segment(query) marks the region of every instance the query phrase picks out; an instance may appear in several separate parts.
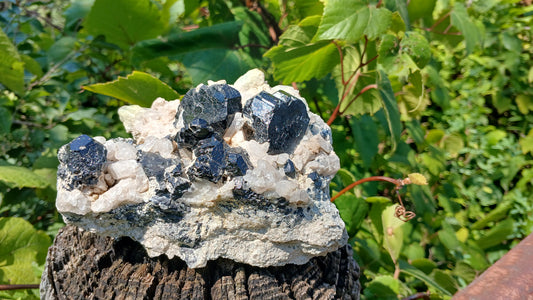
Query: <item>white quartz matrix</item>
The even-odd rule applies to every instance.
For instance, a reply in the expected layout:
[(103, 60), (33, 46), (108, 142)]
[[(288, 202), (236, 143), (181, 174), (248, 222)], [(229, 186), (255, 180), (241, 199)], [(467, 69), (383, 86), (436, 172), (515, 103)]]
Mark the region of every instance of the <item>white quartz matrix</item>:
[[(209, 260), (225, 258), (259, 267), (278, 266), (289, 264), (305, 264), (311, 257), (324, 255), (346, 244), (347, 236), (344, 225), (335, 206), (329, 200), (329, 182), (339, 168), (339, 160), (332, 148), (330, 128), (316, 115), (310, 112), (305, 101), (296, 90), (288, 86), (269, 87), (262, 72), (255, 69), (246, 73), (231, 86), (222, 81), (201, 85), (186, 94), (202, 95), (206, 91), (223, 91), (212, 95), (226, 95), (236, 108), (227, 107), (228, 117), (217, 123), (213, 123), (220, 110), (198, 112), (202, 118), (196, 118), (196, 108), (188, 108), (186, 99), (169, 101), (158, 97), (149, 109), (134, 105), (120, 108), (119, 115), (127, 131), (132, 134), (133, 139), (93, 137), (82, 136), (61, 148), (58, 154), (59, 158), (57, 208), (67, 222), (97, 233), (115, 237), (128, 236), (141, 243), (152, 257), (164, 254), (170, 258), (178, 256), (192, 268), (204, 267)], [(264, 112), (247, 103), (262, 92), (263, 97), (276, 96), (295, 104), (288, 111)], [(273, 119), (282, 129), (271, 129), (262, 136), (254, 121), (256, 117)], [(277, 136), (284, 137), (298, 127), (302, 133), (288, 142), (275, 140)], [(260, 102), (261, 107), (269, 109), (270, 102)], [(301, 115), (296, 116), (297, 106)]]

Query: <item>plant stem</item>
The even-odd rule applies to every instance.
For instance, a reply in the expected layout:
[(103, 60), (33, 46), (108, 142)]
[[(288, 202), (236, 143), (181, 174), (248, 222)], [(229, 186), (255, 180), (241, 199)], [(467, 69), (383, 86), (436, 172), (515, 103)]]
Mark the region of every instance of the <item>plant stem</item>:
[[(377, 84), (371, 84), (366, 86), (353, 98), (352, 98), (346, 107), (347, 108), (361, 95), (365, 92), (371, 89), (378, 89)], [(343, 112), (345, 111), (341, 112), (339, 113), (341, 114), (345, 113)]]
[(15, 284), (11, 285), (0, 285), (0, 290), (9, 290), (26, 289), (37, 289), (39, 288), (39, 284)]
[(342, 190), (334, 196), (331, 198), (331, 202), (334, 202), (340, 196), (353, 188), (358, 185), (366, 182), (379, 181), (389, 182), (395, 184), (396, 186), (400, 186), (403, 184), (403, 180), (399, 179), (396, 179), (384, 176), (373, 176), (365, 178), (364, 178), (354, 182)]

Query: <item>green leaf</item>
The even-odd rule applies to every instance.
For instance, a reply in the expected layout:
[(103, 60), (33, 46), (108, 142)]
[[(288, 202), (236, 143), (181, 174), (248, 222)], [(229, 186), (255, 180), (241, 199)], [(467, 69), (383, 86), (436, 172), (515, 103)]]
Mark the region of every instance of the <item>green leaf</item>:
[(256, 67), (249, 61), (251, 60), (247, 54), (240, 51), (211, 49), (213, 50), (208, 50), (191, 53), (184, 56), (183, 63), (192, 79), (193, 84), (197, 85), (197, 84), (205, 82), (208, 80), (219, 80), (223, 79), (229, 82), (233, 82), (240, 76), (245, 73), (250, 69)]
[(427, 132), (426, 139), (425, 139), (428, 144), (434, 144), (439, 143), (442, 139), (444, 137), (445, 133), (443, 130), (439, 129), (432, 129)]
[(23, 187), (40, 188), (44, 188), (48, 186), (50, 182), (47, 179), (40, 176), (28, 169), (28, 168), (16, 166), (0, 166), (0, 181), (3, 181), (14, 187), (22, 188)]
[(0, 51), (3, 55), (0, 55), (0, 83), (16, 93), (21, 94), (24, 90), (24, 65), (17, 50), (10, 40), (0, 27)]
[(519, 143), (521, 147), (523, 155), (524, 154), (526, 154), (530, 152), (533, 153), (533, 129), (531, 129), (526, 137), (522, 137), (519, 139)]
[(446, 136), (441, 141), (441, 145), (439, 145), (449, 153), (451, 157), (457, 157), (460, 151), (463, 150), (464, 146), (464, 142), (462, 137), (458, 134), (453, 134)]
[(162, 56), (167, 56), (174, 57), (197, 51), (213, 49), (232, 49), (239, 41), (239, 33), (243, 25), (243, 21), (232, 21), (201, 28), (189, 32), (185, 32), (171, 35), (164, 40), (155, 39), (147, 40), (140, 42), (132, 49), (134, 61), (142, 61)]
[(451, 251), (458, 250), (460, 250), (461, 244), (457, 238), (455, 232), (452, 227), (448, 224), (444, 223), (442, 229), (438, 231), (438, 235), (439, 239), (445, 247)]
[(525, 115), (529, 113), (531, 111), (533, 111), (533, 97), (528, 95), (521, 94), (522, 95), (517, 95), (515, 100), (517, 105), (520, 112)]
[(326, 40), (333, 39), (337, 39), (346, 41), (350, 43), (354, 43), (361, 39), (365, 34), (370, 41), (375, 39), (385, 32), (390, 27), (392, 19), (392, 14), (389, 10), (382, 8), (369, 7), (361, 2), (357, 3), (347, 0), (329, 0), (326, 5), (320, 26), (319, 26), (317, 34), (318, 39)]
[(488, 214), (481, 219), (475, 222), (471, 227), (472, 230), (477, 230), (481, 229), (485, 227), (491, 222), (495, 222), (500, 220), (508, 215), (507, 212), (511, 209), (513, 205), (513, 201), (507, 200), (505, 201), (500, 203), (496, 208), (491, 210)]
[(0, 135), (9, 133), (11, 128), (12, 121), (12, 117), (10, 111), (3, 107), (0, 107)]
[(321, 15), (323, 12), (324, 6), (322, 2), (314, 0), (297, 0), (295, 1), (294, 2), (294, 10), (296, 10), (299, 14), (300, 15), (305, 17), (317, 15)]
[(411, 261), (411, 265), (416, 268), (420, 270), (426, 274), (430, 274), (433, 270), (437, 268), (437, 264), (433, 261), (426, 258), (418, 258), (420, 259), (415, 259)]
[(407, 8), (409, 16), (409, 21), (414, 22), (421, 18), (429, 16), (431, 16), (435, 7), (436, 1), (437, 0), (410, 0), (408, 5)]
[(491, 247), (499, 245), (504, 241), (508, 239), (508, 238), (513, 232), (514, 224), (513, 220), (509, 218), (497, 224), (492, 228), (484, 233), (476, 242), (479, 247), (484, 250)]
[(74, 26), (78, 23), (80, 19), (85, 18), (90, 11), (93, 5), (95, 0), (72, 0), (69, 8), (65, 10), (63, 14), (65, 18), (65, 23), (66, 27), (70, 27)]
[(359, 118), (355, 117), (350, 119), (350, 123), (352, 131), (352, 135), (354, 138), (355, 146), (365, 166), (370, 166), (372, 161), (379, 151), (378, 147), (380, 142), (378, 132), (377, 126), (371, 116), (363, 115)]
[(304, 19), (297, 25), (293, 25), (289, 26), (285, 32), (280, 36), (280, 40), (279, 44), (284, 46), (291, 47), (301, 47), (309, 44), (316, 33), (319, 24), (321, 20), (321, 16), (312, 16)]
[(24, 63), (24, 67), (25, 69), (39, 78), (43, 75), (43, 72), (41, 67), (39, 63), (31, 57), (28, 55), (23, 54), (19, 56), (21, 57), (21, 59)]
[(168, 23), (168, 19), (164, 19), (160, 10), (151, 0), (115, 0), (111, 1), (101, 0), (95, 0), (95, 1), (84, 23), (84, 28), (91, 34), (95, 36), (104, 35), (107, 42), (113, 43), (123, 48), (131, 46), (140, 41), (157, 37), (165, 31)]
[(411, 31), (405, 33), (405, 37), (401, 40), (400, 44), (401, 52), (409, 55), (419, 68), (423, 68), (429, 61), (431, 57), (431, 52), (429, 44), (425, 37), (417, 32)]
[(398, 279), (396, 279), (389, 275), (381, 275), (375, 277), (365, 288), (364, 292), (364, 296), (368, 299), (381, 299), (394, 300), (398, 299), (398, 295), (400, 292), (400, 283)]
[(39, 283), (40, 277), (35, 275), (33, 263), (40, 265), (44, 264), (47, 250), (51, 243), (50, 238), (43, 232), (35, 230), (30, 223), (21, 218), (0, 218), (0, 284), (26, 284)]
[(337, 172), (336, 177), (340, 178), (343, 185), (343, 186), (347, 186), (356, 181), (357, 180), (353, 174), (349, 171), (346, 169), (342, 168)]
[(339, 211), (339, 213), (344, 222), (346, 226), (347, 231), (350, 237), (354, 237), (358, 229), (365, 218), (369, 209), (367, 204), (364, 199), (351, 195), (345, 194), (336, 199), (334, 203)]
[(507, 136), (507, 133), (505, 131), (501, 130), (497, 129), (499, 130), (495, 130), (491, 131), (485, 135), (485, 138), (488, 144), (488, 145), (493, 146), (497, 144), (498, 144), (498, 142)]
[(479, 30), (476, 25), (470, 19), (467, 12), (466, 8), (463, 3), (457, 2), (454, 7), (451, 13), (451, 24), (459, 30), (463, 35), (465, 40), (467, 53), (472, 53), (474, 48), (481, 40), (481, 34)]
[(113, 97), (122, 100), (131, 104), (136, 104), (148, 108), (157, 97), (161, 97), (167, 100), (179, 99), (179, 94), (167, 85), (151, 75), (143, 72), (135, 71), (126, 77), (119, 77), (117, 80), (106, 83), (95, 84), (83, 87), (85, 90)]
[(292, 82), (300, 82), (316, 78), (320, 78), (331, 72), (334, 66), (340, 62), (337, 48), (330, 41), (323, 41), (317, 43), (290, 49), (283, 46), (277, 46), (270, 49), (265, 55), (272, 60), (274, 67), (274, 79), (282, 81), (283, 84), (288, 84)]
[(76, 46), (77, 40), (72, 37), (63, 37), (55, 42), (47, 53), (48, 54), (48, 58), (50, 62), (56, 63), (64, 59), (72, 52), (73, 52)]
[(403, 239), (404, 233), (403, 228), (404, 222), (395, 216), (395, 210), (398, 205), (389, 205), (382, 213), (382, 217), (384, 246), (391, 256), (392, 260), (396, 262), (402, 250), (403, 244)]
[(452, 294), (456, 294), (454, 293), (457, 292), (458, 288), (458, 284), (456, 280), (450, 275), (446, 272), (442, 270), (438, 269), (435, 269), (432, 275), (434, 279), (440, 286), (444, 288)]
[(395, 150), (397, 145), (399, 141), (402, 130), (402, 125), (401, 125), (399, 112), (397, 104), (392, 87), (386, 73), (382, 70), (380, 70), (379, 73), (378, 89), (383, 102), (384, 111), (386, 115), (389, 128), (391, 135), (393, 147), (393, 151)]
[(399, 262), (400, 268), (400, 272), (414, 277), (424, 282), (424, 283), (430, 287), (434, 288), (442, 293), (447, 296), (452, 296), (452, 295), (448, 290), (441, 286), (433, 279), (420, 270), (412, 266), (406, 262), (401, 260)]

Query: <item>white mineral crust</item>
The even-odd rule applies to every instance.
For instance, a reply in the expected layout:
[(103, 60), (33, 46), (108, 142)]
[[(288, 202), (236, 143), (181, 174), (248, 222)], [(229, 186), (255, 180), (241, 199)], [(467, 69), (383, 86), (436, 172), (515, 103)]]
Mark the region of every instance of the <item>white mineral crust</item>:
[[(236, 81), (232, 87), (240, 93), (242, 105), (263, 91), (273, 94), (281, 90), (303, 101), (309, 117), (309, 125), (293, 150), (277, 154), (269, 154), (269, 141), (260, 143), (250, 137), (246, 130), (254, 126), (251, 118), (240, 112), (235, 113), (220, 138), (226, 149), (240, 149), (235, 153), (244, 153), (249, 165), (244, 174), (230, 175), (223, 173), (221, 178), (200, 178), (196, 172), (205, 172), (197, 164), (206, 161), (201, 152), (182, 146), (176, 137), (187, 128), (179, 100), (169, 101), (157, 98), (149, 109), (134, 105), (121, 107), (118, 114), (127, 131), (132, 134), (133, 139), (80, 138), (59, 150), (61, 164), (58, 179), (58, 193), (56, 205), (66, 222), (112, 237), (129, 236), (143, 245), (151, 257), (165, 254), (169, 257), (179, 256), (191, 268), (204, 267), (208, 261), (222, 257), (260, 267), (277, 266), (288, 264), (304, 264), (311, 258), (336, 250), (347, 242), (346, 230), (337, 210), (329, 200), (329, 182), (340, 167), (339, 160), (331, 145), (331, 131), (321, 118), (310, 112), (305, 102), (296, 90), (289, 86), (269, 87), (260, 70), (251, 70)], [(197, 92), (207, 87), (221, 85), (224, 81), (198, 86)], [(211, 168), (222, 162), (214, 160), (209, 162)], [(292, 173), (285, 169), (289, 163), (293, 165)], [(86, 147), (94, 152), (84, 155)]]

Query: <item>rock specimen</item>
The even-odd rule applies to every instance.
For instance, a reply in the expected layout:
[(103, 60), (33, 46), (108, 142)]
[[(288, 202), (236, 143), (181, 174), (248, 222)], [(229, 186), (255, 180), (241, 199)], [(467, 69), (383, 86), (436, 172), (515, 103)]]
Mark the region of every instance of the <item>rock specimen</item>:
[(221, 82), (211, 82), (191, 90), (181, 100), (169, 101), (160, 98), (154, 101), (151, 108), (126, 106), (119, 109), (119, 116), (133, 139), (109, 139), (83, 135), (59, 149), (59, 159), (57, 207), (66, 222), (94, 232), (113, 237), (127, 236), (141, 243), (151, 257), (162, 255), (182, 258), (190, 268), (205, 267), (208, 261), (223, 258), (260, 267), (307, 263), (311, 258), (336, 250), (346, 244), (347, 234), (335, 206), (329, 201), (329, 182), (339, 168), (339, 161), (332, 148), (330, 129), (319, 117), (309, 111), (306, 103), (295, 90), (287, 86), (270, 87), (264, 80), (264, 76), (259, 70), (251, 70), (232, 85)]

